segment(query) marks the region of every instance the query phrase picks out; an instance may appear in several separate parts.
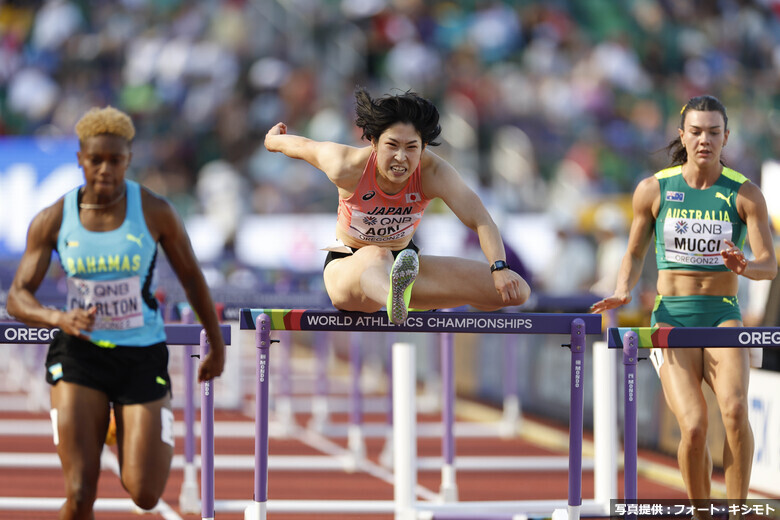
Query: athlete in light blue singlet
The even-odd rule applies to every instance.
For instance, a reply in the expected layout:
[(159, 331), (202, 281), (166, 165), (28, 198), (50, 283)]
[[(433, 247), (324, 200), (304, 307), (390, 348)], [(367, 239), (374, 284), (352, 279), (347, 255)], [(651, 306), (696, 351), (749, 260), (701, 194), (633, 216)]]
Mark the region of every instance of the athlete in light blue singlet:
[(121, 226), (112, 231), (96, 232), (87, 230), (80, 221), (78, 204), (79, 188), (75, 189), (64, 196), (62, 221), (57, 242), (57, 250), (62, 266), (68, 277), (67, 310), (95, 308), (95, 322), (90, 341), (103, 346), (146, 346), (165, 341), (164, 325), (158, 303), (154, 296), (153, 271), (157, 255), (157, 245), (146, 225), (141, 202), (141, 188), (136, 182), (126, 180), (126, 216)]
[[(51, 415), (54, 438), (65, 479), (65, 501), (58, 517), (65, 520), (94, 518), (93, 505), (97, 495), (101, 455), (109, 430), (111, 409), (115, 415), (117, 449), (122, 485), (138, 507), (151, 510), (165, 489), (173, 454), (173, 416), (170, 403), (171, 392), (164, 329), (152, 281), (158, 243), (162, 248), (208, 335), (211, 351), (201, 362), (198, 373), (200, 382), (219, 376), (224, 368), (224, 344), (213, 302), (183, 226), (169, 202), (124, 177), (132, 156), (131, 145), (135, 130), (129, 116), (111, 107), (88, 111), (75, 126), (80, 145), (77, 161), (84, 172), (85, 184), (41, 211), (30, 224), (27, 245), (8, 294), (7, 312), (30, 326), (60, 329), (50, 344), (46, 360), (46, 378), (51, 387)], [(67, 275), (68, 292), (64, 309), (45, 306), (34, 296), (47, 271), (55, 249)]]

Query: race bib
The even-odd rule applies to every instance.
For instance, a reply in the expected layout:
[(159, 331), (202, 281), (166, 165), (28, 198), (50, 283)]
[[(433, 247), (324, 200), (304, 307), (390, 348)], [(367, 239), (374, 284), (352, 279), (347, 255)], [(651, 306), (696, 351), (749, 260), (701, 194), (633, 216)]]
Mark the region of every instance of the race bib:
[(726, 221), (680, 218), (667, 218), (664, 223), (665, 259), (670, 262), (691, 265), (723, 265), (723, 260), (719, 251), (726, 249), (725, 240), (732, 240), (732, 224)]
[(398, 240), (413, 234), (416, 226), (420, 220), (423, 213), (377, 214), (364, 213), (355, 209), (352, 213), (350, 225), (350, 234), (359, 240), (378, 243)]
[(144, 326), (143, 310), (139, 276), (135, 276), (117, 280), (96, 281), (71, 277), (67, 278), (68, 290), (67, 309), (87, 309), (96, 308), (96, 312), (94, 330), (123, 330), (136, 328)]

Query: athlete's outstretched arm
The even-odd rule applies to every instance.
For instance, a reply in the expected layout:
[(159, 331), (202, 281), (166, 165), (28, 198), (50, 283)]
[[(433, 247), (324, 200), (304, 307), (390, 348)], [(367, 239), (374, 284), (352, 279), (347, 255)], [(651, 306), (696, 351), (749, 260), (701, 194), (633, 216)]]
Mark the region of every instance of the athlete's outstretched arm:
[(218, 319), (208, 286), (195, 256), (189, 237), (179, 216), (167, 201), (145, 190), (144, 213), (148, 212), (147, 223), (153, 223), (153, 230), (186, 294), (187, 299), (206, 330), (210, 346), (209, 354), (201, 361), (197, 380), (202, 381), (220, 376), (224, 368), (225, 354), (225, 345), (220, 331)]
[(272, 152), (280, 152), (291, 158), (304, 160), (316, 168), (324, 172), (337, 187), (349, 190), (356, 184), (368, 154), (363, 149), (337, 143), (313, 140), (308, 138), (287, 133), (287, 126), (280, 122), (270, 129), (266, 135), (264, 143), (266, 148)]
[(660, 199), (660, 185), (656, 177), (652, 176), (641, 181), (635, 190), (632, 201), (633, 211), (633, 218), (630, 230), (627, 250), (622, 260), (617, 279), (616, 289), (612, 296), (605, 298), (591, 306), (591, 312), (602, 312), (631, 302), (631, 291), (639, 280), (646, 255), (652, 239), (655, 219), (654, 212), (654, 206)]
[(293, 135), (288, 133), (286, 124), (280, 122), (275, 125), (267, 132), (264, 143), (266, 148), (272, 152), (280, 152), (292, 158), (305, 160), (314, 166), (321, 169), (318, 157), (318, 153), (322, 143), (302, 136)]
[(59, 201), (43, 210), (35, 216), (28, 230), (26, 247), (9, 290), (7, 305), (7, 310), (10, 315), (30, 326), (47, 327), (56, 327), (71, 335), (87, 338), (82, 331), (91, 331), (94, 324), (95, 312), (81, 309), (75, 309), (65, 312), (43, 305), (35, 295), (49, 267), (52, 253), (56, 248), (57, 237), (62, 218), (62, 198)]
[(732, 243), (727, 241), (729, 248), (721, 252), (727, 267), (736, 273), (753, 280), (772, 280), (777, 275), (778, 265), (773, 245), (766, 202), (760, 188), (751, 182), (746, 182), (741, 187), (736, 200), (737, 208), (742, 218), (747, 224), (748, 241), (755, 259), (748, 262), (743, 253)]
[[(455, 169), (448, 162), (428, 150), (424, 153), (429, 156), (430, 163), (424, 168), (423, 189), (426, 196), (431, 198), (436, 197), (441, 198), (459, 219), (465, 225), (477, 233), (482, 251), (491, 265), (498, 260), (506, 261), (506, 253), (500, 231), (482, 202), (475, 192), (469, 188)], [(505, 303), (516, 301), (525, 302), (530, 295), (530, 288), (525, 280), (518, 274), (510, 269), (493, 271), (492, 275), (495, 287)]]

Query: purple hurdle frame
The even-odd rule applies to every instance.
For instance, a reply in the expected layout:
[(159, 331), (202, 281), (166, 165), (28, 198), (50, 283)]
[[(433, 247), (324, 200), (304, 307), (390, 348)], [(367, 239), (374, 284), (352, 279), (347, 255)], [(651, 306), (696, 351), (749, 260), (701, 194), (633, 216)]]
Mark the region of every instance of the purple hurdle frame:
[(637, 454), (638, 444), (636, 394), (637, 388), (636, 382), (638, 355), (637, 342), (638, 338), (636, 332), (626, 332), (623, 348), (624, 380), (624, 401), (626, 405), (624, 411), (624, 450), (625, 454), (631, 453), (636, 454), (632, 457), (624, 456), (624, 494), (626, 503), (636, 503), (638, 496)]
[(639, 358), (639, 348), (696, 348), (771, 347), (780, 348), (780, 327), (645, 327), (625, 328), (608, 328), (608, 348), (623, 349), (624, 377), (624, 497), (625, 503), (636, 503), (638, 499), (637, 472), (638, 425), (637, 420), (637, 362)]
[[(179, 497), (180, 510), (185, 513), (196, 513), (200, 511), (199, 490), (197, 479), (197, 469), (195, 465), (195, 435), (194, 431), (195, 413), (194, 397), (195, 393), (195, 364), (193, 359), (194, 351), (194, 345), (185, 345), (183, 355), (184, 401), (184, 422), (185, 426), (184, 445), (184, 477)], [(182, 311), (181, 320), (183, 324), (192, 324), (194, 320), (194, 313), (189, 306)]]
[[(202, 520), (212, 520), (214, 516), (214, 481), (213, 388), (211, 380), (202, 383), (201, 412), (201, 510)], [(0, 322), (0, 343), (39, 344), (50, 341), (53, 335), (58, 330), (41, 327), (31, 327), (18, 322)], [(165, 324), (166, 341), (167, 345), (191, 345), (200, 344), (202, 358), (208, 353), (209, 347), (207, 336), (201, 325), (195, 324)], [(227, 346), (231, 343), (231, 330), (229, 325), (220, 325), (220, 331)], [(184, 399), (192, 402), (192, 392)], [(193, 424), (189, 423), (185, 427), (191, 432)], [(185, 407), (185, 422), (188, 422), (187, 413)], [(194, 409), (191, 418), (194, 423)], [(185, 451), (187, 441), (185, 437)]]
[(458, 490), (456, 481), (455, 458), (455, 448), (454, 425), (455, 421), (454, 402), (455, 389), (454, 384), (454, 333), (442, 333), (440, 338), (441, 346), (441, 360), (442, 392), (445, 397), (442, 404), (442, 423), (444, 430), (442, 442), (442, 455), (443, 461), (440, 494), (444, 502), (456, 502), (458, 498)]
[[(270, 322), (264, 314), (263, 316), (257, 318), (255, 338), (257, 350), (256, 357), (257, 372), (256, 387), (255, 453), (254, 496), (255, 515), (261, 518), (266, 518), (267, 512), (268, 488), (267, 484), (268, 462), (269, 425), (268, 421), (269, 405), (269, 381), (270, 377), (269, 368), (271, 339), (270, 334)], [(261, 416), (265, 420), (258, 420)]]
[[(582, 450), (584, 391), (584, 365), (585, 335), (590, 334), (601, 335), (601, 316), (590, 314), (551, 314), (543, 313), (501, 314), (456, 312), (450, 313), (416, 313), (403, 325), (392, 325), (383, 313), (368, 314), (334, 311), (275, 309), (241, 309), (240, 314), (240, 329), (255, 329), (255, 338), (258, 355), (255, 473), (255, 501), (245, 510), (245, 519), (267, 519), (268, 445), (268, 384), (270, 330), (390, 331), (395, 332), (469, 332), (519, 334), (568, 334), (572, 355), (571, 370), (570, 443), (569, 460), (568, 515), (571, 520), (579, 519), (582, 502)], [(415, 510), (412, 491), (396, 489), (395, 509), (397, 518)], [(434, 518), (451, 518), (456, 511), (441, 509), (448, 504), (426, 505), (422, 509), (431, 510)], [(454, 462), (454, 440), (445, 440), (446, 458)], [(408, 479), (413, 487), (416, 480), (413, 476)], [(451, 408), (446, 414), (450, 417), (454, 415)], [(397, 463), (396, 474), (400, 471)]]
[[(201, 409), (201, 514), (203, 520), (211, 520), (215, 517), (214, 498), (214, 405), (213, 379), (202, 382)], [(210, 347), (205, 330), (202, 330), (200, 336), (200, 351), (202, 360), (209, 353)]]
[(349, 360), (351, 376), (350, 378), (349, 405), (348, 448), (352, 455), (354, 460), (359, 460), (365, 458), (366, 450), (365, 442), (362, 429), (363, 421), (363, 395), (360, 383), (363, 364), (363, 359), (361, 345), (361, 336), (360, 332), (351, 332), (349, 336)]

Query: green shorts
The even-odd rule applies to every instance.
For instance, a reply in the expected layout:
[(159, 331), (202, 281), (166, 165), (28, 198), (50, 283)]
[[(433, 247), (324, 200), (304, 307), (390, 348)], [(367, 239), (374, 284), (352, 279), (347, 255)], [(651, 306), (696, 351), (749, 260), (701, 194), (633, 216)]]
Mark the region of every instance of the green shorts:
[(651, 326), (662, 323), (677, 327), (715, 327), (728, 320), (742, 320), (739, 304), (736, 296), (732, 297), (696, 295), (692, 296), (665, 296), (657, 295), (651, 318)]
[[(659, 323), (663, 323), (676, 327), (715, 327), (728, 320), (742, 320), (737, 297), (711, 296), (698, 295), (692, 296), (663, 296), (657, 295), (651, 318), (651, 327)], [(663, 348), (651, 348), (649, 358), (658, 374), (664, 362)], [(750, 348), (750, 367), (761, 368), (763, 349), (759, 348)]]

